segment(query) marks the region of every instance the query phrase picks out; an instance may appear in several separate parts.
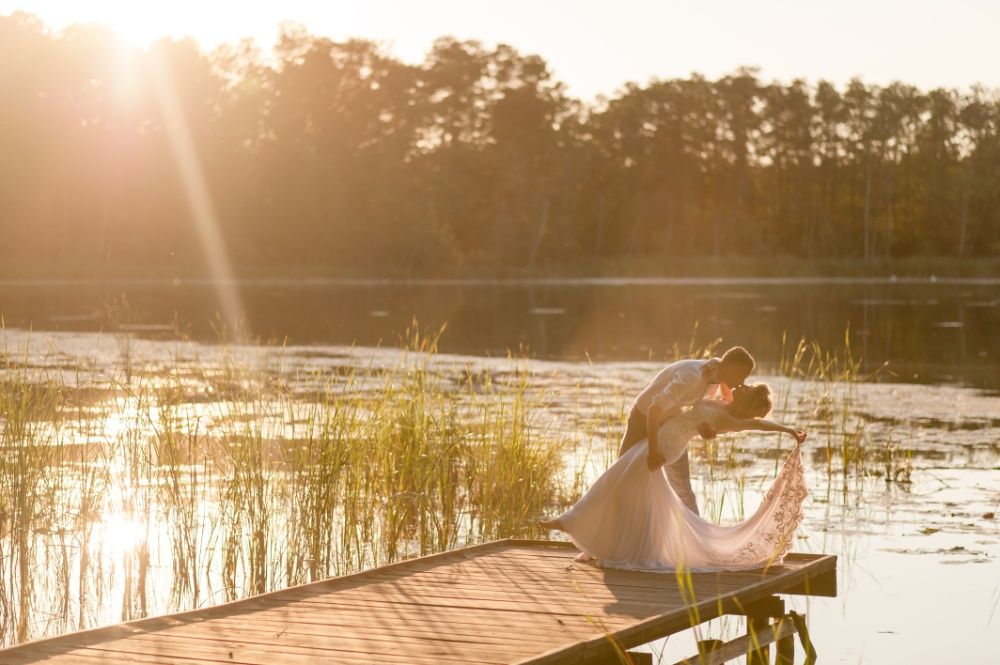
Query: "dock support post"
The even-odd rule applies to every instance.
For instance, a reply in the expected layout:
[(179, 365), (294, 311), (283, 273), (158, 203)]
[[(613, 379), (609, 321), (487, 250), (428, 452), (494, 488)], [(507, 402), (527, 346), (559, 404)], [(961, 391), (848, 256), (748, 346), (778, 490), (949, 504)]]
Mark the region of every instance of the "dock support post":
[(653, 665), (653, 654), (648, 652), (627, 651), (626, 655), (632, 665)]
[(765, 613), (759, 613), (755, 612), (747, 615), (747, 629), (750, 639), (749, 648), (746, 661), (747, 665), (769, 665), (769, 648), (768, 644), (761, 644), (758, 638), (758, 633), (769, 626), (769, 616)]
[[(794, 633), (778, 638), (776, 645), (776, 656), (775, 665), (794, 665)], [(792, 623), (792, 617), (787, 615), (778, 619), (776, 623), (779, 630), (784, 622)]]
[(799, 635), (801, 643), (806, 654), (805, 665), (814, 665), (817, 660), (817, 654), (811, 640), (805, 620), (805, 616), (793, 611), (789, 614)]

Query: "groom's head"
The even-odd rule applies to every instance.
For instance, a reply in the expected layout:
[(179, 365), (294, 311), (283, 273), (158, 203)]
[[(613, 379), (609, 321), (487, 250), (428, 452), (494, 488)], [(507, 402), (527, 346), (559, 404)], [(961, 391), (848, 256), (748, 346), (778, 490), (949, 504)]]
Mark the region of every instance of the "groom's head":
[(748, 351), (739, 345), (729, 349), (723, 354), (717, 375), (719, 382), (731, 388), (742, 385), (755, 367), (755, 361)]

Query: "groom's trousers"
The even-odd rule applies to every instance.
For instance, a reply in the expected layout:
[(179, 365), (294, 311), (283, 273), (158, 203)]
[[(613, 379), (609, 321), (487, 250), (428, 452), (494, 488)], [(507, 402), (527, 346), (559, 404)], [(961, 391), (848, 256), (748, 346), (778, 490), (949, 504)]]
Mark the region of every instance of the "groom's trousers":
[[(700, 514), (697, 505), (696, 498), (691, 485), (688, 448), (686, 448), (678, 460), (666, 466), (666, 472), (669, 483), (686, 507), (696, 514)], [(625, 450), (648, 436), (646, 415), (634, 407), (631, 411), (621, 445), (620, 450)]]

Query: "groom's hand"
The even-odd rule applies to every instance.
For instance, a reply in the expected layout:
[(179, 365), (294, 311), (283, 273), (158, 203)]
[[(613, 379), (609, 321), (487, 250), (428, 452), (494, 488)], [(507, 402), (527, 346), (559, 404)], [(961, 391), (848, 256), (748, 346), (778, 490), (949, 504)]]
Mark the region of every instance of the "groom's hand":
[(646, 458), (647, 465), (650, 471), (654, 471), (662, 466), (666, 460), (658, 451), (651, 451)]
[(711, 440), (717, 437), (717, 432), (711, 425), (706, 422), (702, 422), (698, 427), (698, 432), (703, 439), (707, 440)]

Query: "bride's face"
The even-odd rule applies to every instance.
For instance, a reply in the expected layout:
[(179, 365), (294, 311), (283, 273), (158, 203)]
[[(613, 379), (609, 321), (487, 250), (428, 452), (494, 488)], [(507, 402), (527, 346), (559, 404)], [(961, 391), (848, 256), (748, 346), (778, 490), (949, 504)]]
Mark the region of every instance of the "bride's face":
[(770, 392), (765, 385), (760, 384), (752, 386), (740, 386), (733, 390), (733, 407), (743, 418), (760, 418), (766, 416), (771, 409)]

